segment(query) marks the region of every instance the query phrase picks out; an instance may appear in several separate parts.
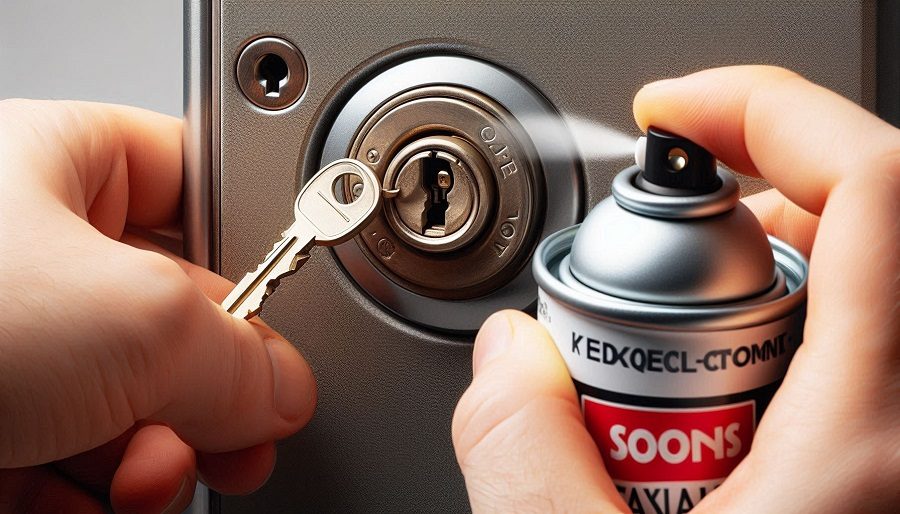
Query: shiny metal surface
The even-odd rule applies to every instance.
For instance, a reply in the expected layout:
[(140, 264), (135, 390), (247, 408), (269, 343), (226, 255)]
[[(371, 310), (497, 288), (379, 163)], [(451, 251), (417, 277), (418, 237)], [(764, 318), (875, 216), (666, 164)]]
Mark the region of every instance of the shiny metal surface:
[(590, 288), (618, 298), (664, 305), (724, 304), (757, 296), (771, 289), (776, 280), (775, 262), (764, 229), (749, 209), (740, 203), (737, 183), (725, 170), (718, 170), (722, 186), (714, 192), (692, 196), (664, 196), (642, 191), (633, 182), (636, 166), (622, 171), (613, 184), (613, 195), (594, 207), (584, 221), (572, 245), (570, 266), (572, 275)]
[(269, 110), (278, 110), (286, 108), (299, 100), (306, 90), (308, 79), (307, 65), (302, 53), (291, 43), (281, 38), (273, 37), (263, 37), (250, 42), (242, 51), (237, 61), (236, 76), (241, 90), (249, 101), (257, 106)]
[[(361, 237), (363, 243), (355, 248), (349, 245), (336, 248), (338, 258), (357, 283), (383, 305), (404, 318), (434, 328), (451, 331), (473, 331), (491, 312), (504, 308), (528, 308), (534, 301), (533, 280), (527, 270), (527, 261), (538, 238), (575, 221), (581, 205), (580, 176), (567, 129), (552, 107), (531, 87), (502, 68), (474, 59), (458, 56), (432, 56), (405, 61), (369, 79), (341, 108), (323, 146), (323, 160), (344, 154), (363, 159), (374, 149), (382, 157), (373, 167), (377, 174), (392, 153), (407, 142), (404, 133), (441, 133), (455, 135), (476, 147), (490, 166), (497, 192), (491, 220), (479, 239), (460, 249), (450, 265), (429, 255), (405, 250), (388, 224), (380, 225), (378, 219)], [(427, 105), (439, 104), (439, 110)]]
[[(211, 98), (209, 131), (194, 136), (210, 145), (212, 197), (199, 199), (211, 206), (212, 225), (186, 245), (213, 247), (211, 267), (234, 280), (258, 262), (259, 253), (291, 219), (282, 206), (290, 203), (311, 173), (319, 168), (325, 139), (347, 101), (378, 74), (402, 61), (437, 53), (457, 53), (497, 63), (539, 88), (548, 102), (564, 113), (637, 135), (630, 108), (633, 95), (643, 83), (712, 66), (756, 62), (785, 65), (871, 109), (875, 83), (872, 50), (864, 41), (875, 25), (863, 2), (700, 0), (671, 8), (658, 2), (598, 3), (592, 1), (469, 3), (423, 0), (415, 2), (326, 2), (292, 3), (279, 0), (194, 2), (215, 13), (208, 39), (195, 50), (213, 54), (211, 84), (197, 93)], [(286, 282), (266, 307), (265, 320), (299, 347), (314, 368), (319, 386), (319, 406), (311, 425), (279, 445), (278, 465), (266, 486), (247, 497), (210, 496), (213, 512), (469, 512), (465, 488), (450, 444), (449, 423), (457, 399), (471, 379), (471, 340), (425, 329), (387, 311), (349, 279), (344, 267), (323, 250), (322, 259), (314, 258), (300, 272), (303, 278)], [(265, 111), (248, 104), (230, 71), (245, 43), (264, 34), (282, 34), (297, 45), (307, 58), (311, 80), (304, 100), (283, 111)], [(583, 157), (584, 174), (560, 175), (555, 179), (590, 206), (609, 194), (612, 178), (626, 163), (624, 157)], [(455, 80), (449, 69), (424, 70), (418, 82)], [(746, 195), (768, 187), (760, 180), (738, 177)], [(476, 324), (485, 307), (457, 314)], [(541, 124), (531, 124), (527, 131), (541, 133)], [(534, 296), (533, 281), (521, 294)], [(377, 106), (363, 106), (360, 119)], [(778, 265), (784, 269), (793, 264), (789, 258)], [(578, 214), (576, 202), (566, 206)], [(189, 76), (191, 84), (205, 77)], [(358, 122), (344, 126), (351, 132)]]
[[(237, 284), (221, 304), (226, 311), (239, 318), (249, 319), (259, 314), (265, 301), (276, 289), (282, 279), (294, 273), (310, 258), (309, 251), (314, 245), (331, 246), (339, 244), (353, 237), (370, 223), (380, 208), (382, 196), (380, 182), (373, 172), (361, 162), (349, 159), (343, 159), (329, 164), (308, 181), (298, 196), (294, 206), (295, 220), (255, 270), (248, 273)], [(348, 199), (344, 196), (343, 187), (352, 176), (361, 189), (358, 195)]]
[[(405, 242), (425, 252), (449, 252), (465, 246), (480, 234), (487, 220), (494, 189), (494, 182), (488, 163), (473, 146), (461, 138), (448, 136), (429, 136), (415, 141), (400, 150), (388, 166), (384, 178), (384, 188), (388, 190), (399, 189), (397, 196), (386, 203), (385, 215), (395, 234)], [(439, 195), (446, 199), (446, 208), (443, 213), (444, 223), (437, 226), (431, 226), (428, 219), (429, 210), (435, 209), (435, 187), (445, 191)], [(443, 160), (445, 170), (440, 171), (432, 178), (433, 184), (426, 184), (428, 161)]]
[(211, 82), (213, 71), (211, 55), (213, 47), (211, 30), (211, 4), (206, 2), (191, 2), (185, 1), (183, 18), (185, 38), (183, 64), (185, 79), (183, 89), (184, 102), (183, 149), (184, 182), (183, 203), (184, 256), (190, 261), (205, 267), (211, 267), (214, 228), (213, 216), (218, 216), (218, 209), (212, 210), (213, 199), (218, 197), (218, 192), (213, 183), (212, 170), (214, 165), (213, 148), (216, 143), (212, 137), (213, 123), (212, 87)]
[(774, 237), (769, 236), (768, 240), (778, 270), (784, 275), (787, 293), (765, 302), (739, 302), (723, 305), (691, 305), (671, 306), (624, 300), (607, 295), (595, 295), (568, 286), (561, 280), (560, 266), (564, 258), (570, 254), (579, 225), (575, 225), (554, 234), (542, 242), (537, 249), (533, 267), (533, 271), (540, 288), (572, 308), (596, 318), (631, 326), (653, 328), (658, 330), (675, 331), (687, 328), (704, 331), (723, 330), (752, 326), (783, 317), (805, 306), (808, 270), (808, 264), (804, 256), (795, 249)]
[(719, 168), (718, 177), (721, 182), (721, 188), (706, 194), (687, 196), (671, 196), (663, 194), (654, 194), (651, 188), (658, 187), (646, 182), (638, 185), (640, 170), (639, 166), (633, 166), (615, 175), (612, 186), (612, 195), (616, 202), (624, 208), (636, 213), (648, 216), (670, 219), (687, 219), (712, 216), (724, 213), (735, 207), (741, 194), (739, 185), (733, 174)]
[[(376, 174), (383, 175), (385, 188), (393, 189), (401, 167), (421, 150), (432, 149), (467, 160), (465, 167), (470, 173), (471, 193), (479, 208), (470, 210), (459, 229), (449, 234), (417, 234), (400, 219), (397, 199), (403, 206), (403, 191), (356, 241), (367, 259), (365, 266), (376, 268), (388, 281), (423, 297), (450, 300), (475, 298), (493, 292), (519, 273), (537, 241), (531, 233), (542, 211), (544, 193), (539, 165), (521, 127), (498, 103), (485, 96), (464, 88), (437, 86), (412, 89), (389, 100), (372, 113), (358, 131), (349, 153), (358, 159), (376, 152), (382, 157), (372, 166)], [(380, 301), (385, 298), (385, 289), (378, 287), (366, 290)], [(348, 270), (354, 278), (365, 275), (368, 270), (348, 265)], [(450, 315), (459, 308), (454, 304), (443, 314)], [(455, 207), (451, 202), (447, 211), (452, 218)], [(343, 248), (337, 253), (343, 260)]]
[[(218, 253), (218, 200), (220, 192), (217, 181), (213, 180), (213, 168), (218, 169), (218, 137), (214, 137), (213, 119), (217, 119), (218, 104), (214, 104), (213, 74), (218, 71), (218, 60), (212, 58), (213, 54), (218, 54), (218, 34), (211, 30), (215, 7), (212, 2), (205, 1), (185, 0), (183, 4), (183, 123), (182, 136), (183, 170), (182, 226), (184, 241), (183, 254), (187, 260), (205, 268), (217, 269), (213, 259)], [(185, 512), (189, 514), (208, 514), (210, 510), (210, 493), (205, 485), (198, 481), (191, 504)]]
[[(555, 268), (558, 273), (558, 278), (566, 285), (580, 292), (585, 293), (589, 296), (596, 297), (604, 302), (613, 302), (618, 301), (622, 302), (640, 304), (639, 302), (618, 297), (607, 294), (589, 287), (582, 282), (573, 275), (571, 269), (571, 253), (561, 259), (557, 268)], [(769, 289), (758, 295), (742, 300), (735, 301), (728, 304), (730, 306), (736, 306), (748, 304), (755, 304), (767, 302), (783, 296), (788, 292), (787, 285), (787, 279), (782, 270), (776, 267), (775, 272), (775, 282)]]

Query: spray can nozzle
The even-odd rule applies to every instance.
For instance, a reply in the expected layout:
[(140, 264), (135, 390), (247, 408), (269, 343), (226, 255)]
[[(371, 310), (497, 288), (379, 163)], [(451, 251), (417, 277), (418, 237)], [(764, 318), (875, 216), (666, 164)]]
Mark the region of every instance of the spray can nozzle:
[(650, 126), (646, 135), (638, 139), (635, 152), (635, 161), (642, 170), (636, 179), (636, 185), (640, 188), (652, 193), (670, 196), (689, 196), (709, 193), (721, 187), (721, 181), (717, 175), (717, 160), (708, 150), (685, 138)]

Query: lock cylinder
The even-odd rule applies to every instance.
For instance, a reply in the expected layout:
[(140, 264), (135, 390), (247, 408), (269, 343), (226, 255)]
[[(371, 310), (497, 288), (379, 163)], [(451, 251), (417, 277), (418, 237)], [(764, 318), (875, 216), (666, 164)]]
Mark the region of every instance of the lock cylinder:
[[(581, 169), (568, 130), (557, 111), (536, 88), (512, 72), (481, 59), (459, 55), (436, 55), (432, 47), (421, 53), (413, 49), (399, 50), (397, 55), (375, 59), (346, 80), (349, 96), (337, 95), (323, 116), (324, 139), (313, 137), (306, 156), (318, 156), (318, 163), (307, 162), (305, 167), (347, 157), (365, 162), (379, 178), (385, 194), (383, 210), (353, 241), (334, 247), (335, 255), (351, 279), (368, 295), (392, 312), (412, 322), (443, 331), (466, 333), (476, 330), (490, 313), (503, 308), (528, 309), (535, 303), (535, 284), (527, 268), (539, 239), (578, 220), (583, 200)], [(344, 197), (353, 197), (361, 188), (351, 180), (344, 183)]]
[(443, 253), (460, 249), (474, 241), (482, 232), (488, 220), (494, 193), (494, 180), (488, 174), (489, 166), (478, 150), (462, 138), (438, 135), (419, 139), (402, 148), (387, 167), (384, 179), (384, 189), (398, 193), (386, 202), (385, 212), (388, 223), (400, 239), (423, 252)]
[(535, 231), (543, 202), (539, 165), (519, 123), (491, 98), (463, 87), (427, 86), (397, 95), (371, 114), (358, 133), (349, 155), (366, 160), (383, 180), (383, 187), (392, 193), (382, 213), (358, 239), (371, 261), (396, 282), (423, 295), (457, 300), (480, 296), (500, 286), (521, 270), (536, 242)]

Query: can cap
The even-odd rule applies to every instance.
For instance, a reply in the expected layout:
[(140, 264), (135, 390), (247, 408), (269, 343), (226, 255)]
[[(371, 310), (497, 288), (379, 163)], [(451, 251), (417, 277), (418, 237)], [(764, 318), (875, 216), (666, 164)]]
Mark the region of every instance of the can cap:
[(712, 192), (722, 186), (717, 174), (717, 162), (714, 156), (704, 148), (689, 140), (650, 126), (647, 136), (640, 138), (636, 151), (636, 161), (642, 170), (639, 180), (644, 188), (651, 189), (658, 194), (674, 196), (688, 196)]
[(743, 301), (770, 291), (776, 283), (776, 268), (772, 250), (764, 230), (752, 212), (739, 202), (739, 185), (730, 173), (716, 166), (715, 157), (702, 147), (684, 138), (650, 128), (645, 146), (639, 143), (638, 160), (644, 167), (633, 166), (619, 173), (613, 182), (613, 195), (593, 208), (579, 229), (573, 243), (569, 262), (571, 275), (591, 289), (627, 300), (672, 305), (707, 305)]

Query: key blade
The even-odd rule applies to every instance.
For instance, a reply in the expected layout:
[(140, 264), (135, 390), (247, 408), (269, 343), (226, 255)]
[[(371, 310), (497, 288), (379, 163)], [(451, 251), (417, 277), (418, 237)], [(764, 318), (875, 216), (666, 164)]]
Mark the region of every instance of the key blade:
[(245, 275), (223, 302), (222, 306), (235, 317), (249, 319), (255, 316), (261, 311), (263, 303), (275, 290), (279, 284), (281, 279), (296, 272), (309, 257), (309, 251), (315, 242), (311, 234), (305, 237), (290, 228), (286, 233), (286, 237), (277, 243), (257, 269)]
[[(372, 220), (381, 206), (382, 196), (378, 178), (373, 171), (360, 162), (350, 159), (342, 159), (328, 165), (313, 176), (301, 191), (295, 203), (295, 221), (255, 271), (247, 274), (223, 302), (223, 307), (234, 316), (249, 319), (260, 312), (265, 301), (274, 291), (284, 277), (294, 273), (309, 257), (309, 251), (313, 245), (335, 245), (354, 237)], [(343, 198), (344, 180), (348, 180), (355, 176), (357, 195), (350, 199)]]
[[(296, 224), (307, 225), (316, 233), (315, 242), (319, 245), (333, 246), (346, 241), (354, 236), (372, 221), (381, 205), (382, 193), (378, 177), (369, 167), (358, 161), (351, 159), (341, 159), (326, 166), (310, 179), (301, 191), (295, 204)], [(353, 174), (361, 185), (361, 190), (357, 187), (358, 197), (347, 199), (343, 198), (343, 180), (349, 180)]]

